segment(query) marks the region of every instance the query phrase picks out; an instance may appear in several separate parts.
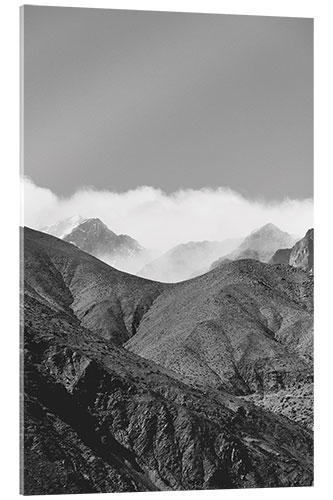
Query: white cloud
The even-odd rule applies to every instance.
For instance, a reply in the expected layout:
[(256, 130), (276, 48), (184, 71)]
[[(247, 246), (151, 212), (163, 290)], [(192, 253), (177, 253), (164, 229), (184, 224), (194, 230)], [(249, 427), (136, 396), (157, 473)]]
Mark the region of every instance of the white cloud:
[(156, 188), (144, 186), (122, 193), (99, 191), (89, 188), (79, 190), (69, 198), (59, 198), (48, 189), (36, 186), (30, 179), (22, 179), (24, 194), (24, 224), (35, 229), (52, 224), (62, 219), (76, 215), (87, 217), (98, 217), (117, 233), (126, 233), (138, 240), (144, 247), (165, 250), (179, 243), (194, 240), (221, 240), (229, 238), (246, 236), (250, 232), (268, 222), (272, 222), (283, 230), (302, 236), (308, 228), (313, 226), (313, 199), (296, 200), (286, 199), (279, 202), (269, 203), (264, 201), (248, 200), (238, 193), (227, 188), (222, 187), (214, 189), (204, 188), (200, 190), (180, 190), (171, 194), (167, 194)]

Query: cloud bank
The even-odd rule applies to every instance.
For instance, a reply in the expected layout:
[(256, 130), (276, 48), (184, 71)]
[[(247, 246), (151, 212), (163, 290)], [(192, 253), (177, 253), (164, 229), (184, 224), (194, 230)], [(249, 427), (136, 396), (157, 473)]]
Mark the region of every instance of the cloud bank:
[(63, 219), (77, 215), (85, 217), (99, 217), (113, 232), (129, 234), (147, 248), (154, 248), (164, 251), (177, 244), (190, 241), (214, 240), (219, 241), (229, 238), (241, 237), (269, 222), (292, 234), (303, 236), (307, 229), (313, 226), (313, 199), (287, 199), (277, 202), (268, 202), (261, 200), (250, 200), (236, 192), (224, 187), (214, 189), (206, 188), (198, 190), (181, 190), (168, 194), (149, 186), (142, 186), (130, 191), (120, 193), (108, 191), (99, 191), (92, 188), (81, 188), (68, 198), (60, 198), (49, 189), (37, 186), (28, 178), (21, 179), (24, 208), (24, 218), (22, 224), (36, 229), (53, 224)]

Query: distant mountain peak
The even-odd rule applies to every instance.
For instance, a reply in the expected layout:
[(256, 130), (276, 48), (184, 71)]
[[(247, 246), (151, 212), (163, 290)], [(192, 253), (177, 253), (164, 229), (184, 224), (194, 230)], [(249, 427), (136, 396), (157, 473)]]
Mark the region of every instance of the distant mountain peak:
[(118, 236), (114, 232), (110, 230), (106, 224), (101, 221), (101, 219), (97, 218), (90, 218), (84, 220), (78, 224), (77, 228), (81, 228), (88, 229), (91, 231), (94, 231), (103, 232), (103, 231), (111, 233), (115, 236)]
[(89, 218), (91, 219), (86, 219), (78, 225), (68, 234), (64, 238), (64, 240), (75, 245), (81, 249), (95, 256), (100, 257), (105, 255), (114, 256), (118, 255), (127, 256), (135, 252), (141, 251), (143, 249), (136, 240), (127, 235), (118, 235), (108, 228), (109, 227), (98, 218)]
[[(245, 239), (240, 248), (246, 248), (253, 247), (253, 249), (260, 250), (263, 245), (276, 246), (276, 242), (281, 240), (284, 244), (284, 246), (289, 246), (289, 243), (293, 244), (296, 241), (294, 237), (288, 233), (283, 231), (272, 223), (268, 223), (256, 230), (251, 232)], [(274, 249), (277, 250), (279, 247)]]
[(226, 258), (233, 260), (248, 259), (253, 259), (268, 263), (278, 249), (283, 248), (289, 248), (293, 246), (298, 239), (298, 238), (282, 230), (272, 223), (268, 223), (261, 227), (251, 232), (243, 241), (239, 247), (235, 249), (232, 253), (214, 262), (211, 267), (212, 269), (219, 266)]
[(274, 224), (272, 223), (267, 223), (264, 225), (259, 229), (264, 230), (274, 230), (274, 231), (276, 230), (281, 231), (281, 229)]
[(110, 229), (99, 217), (93, 217), (85, 218), (80, 215), (76, 215), (59, 221), (52, 226), (40, 228), (40, 231), (57, 237), (104, 261), (108, 264), (128, 273), (135, 273), (150, 261), (157, 256), (155, 251), (143, 248), (131, 235), (124, 234), (118, 234)]
[(106, 226), (107, 225), (100, 220), (102, 219), (96, 218), (87, 218), (89, 219), (85, 219), (79, 224), (86, 224), (99, 226), (104, 227), (108, 229), (110, 229)]
[(94, 224), (104, 226), (102, 227), (107, 227), (106, 224), (105, 224), (100, 220), (102, 219), (96, 218), (88, 218), (90, 219), (86, 219), (82, 222), (87, 223)]
[(258, 234), (288, 234), (283, 231), (278, 227), (272, 223), (267, 223), (261, 227), (257, 229), (256, 229), (250, 233), (249, 238), (251, 235)]

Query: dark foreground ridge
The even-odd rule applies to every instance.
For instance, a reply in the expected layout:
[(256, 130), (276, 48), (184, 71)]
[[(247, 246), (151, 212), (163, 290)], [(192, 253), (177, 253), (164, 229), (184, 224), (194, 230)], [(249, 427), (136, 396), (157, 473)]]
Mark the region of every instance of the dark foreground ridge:
[[(158, 302), (179, 293), (179, 285), (172, 286), (151, 282), (115, 270), (71, 245), (51, 236), (24, 229), (24, 389), (24, 462), (22, 490), (26, 494), (41, 494), (229, 488), (312, 485), (312, 432), (288, 419), (247, 402), (236, 395), (229, 394), (221, 387), (193, 387), (193, 382), (167, 366), (162, 367), (123, 348), (120, 343), (138, 335)], [(200, 278), (187, 282), (186, 286), (195, 285)]]

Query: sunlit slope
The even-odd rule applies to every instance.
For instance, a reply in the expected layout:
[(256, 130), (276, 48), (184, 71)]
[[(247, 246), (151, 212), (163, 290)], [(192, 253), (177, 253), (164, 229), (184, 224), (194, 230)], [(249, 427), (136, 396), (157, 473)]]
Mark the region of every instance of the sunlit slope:
[(155, 301), (143, 319), (136, 334), (125, 344), (128, 349), (190, 378), (196, 383), (208, 387), (222, 387), (237, 394), (244, 394), (256, 391), (276, 390), (299, 382), (306, 382), (312, 379), (312, 353), (313, 321), (312, 304), (313, 282), (306, 272), (283, 265), (272, 266), (252, 260), (241, 260), (227, 263), (204, 275), (177, 285), (161, 294)]
[(25, 227), (24, 232), (24, 243), (25, 281), (26, 291), (33, 296), (37, 296), (46, 304), (57, 310), (64, 310), (69, 306), (83, 325), (99, 335), (121, 344), (133, 335), (142, 316), (154, 299), (168, 286), (158, 283), (143, 279), (117, 270), (72, 245), (54, 237)]

